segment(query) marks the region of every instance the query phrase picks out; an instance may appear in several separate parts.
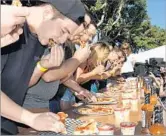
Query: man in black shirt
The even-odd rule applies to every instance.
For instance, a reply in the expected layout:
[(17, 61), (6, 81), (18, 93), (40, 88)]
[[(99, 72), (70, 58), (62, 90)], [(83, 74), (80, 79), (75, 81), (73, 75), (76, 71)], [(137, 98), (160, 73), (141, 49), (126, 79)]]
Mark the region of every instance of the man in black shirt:
[[(6, 118), (2, 118), (1, 122), (2, 126), (1, 130), (3, 134), (17, 134), (17, 127), (15, 123), (12, 121), (23, 123), (37, 130), (44, 131), (51, 131), (60, 132), (64, 130), (64, 126), (59, 120), (58, 116), (54, 115), (55, 114), (47, 113), (35, 114), (28, 111), (20, 107), (22, 105), (25, 94), (28, 88), (29, 81), (37, 62), (41, 57), (43, 53), (44, 49), (44, 47), (40, 46), (40, 44), (38, 40), (30, 31), (27, 25), (25, 25), (24, 28), (24, 33), (19, 40), (19, 41), (9, 46), (2, 49), (1, 56), (2, 61), (1, 64), (2, 65), (1, 70), (1, 82), (2, 80), (1, 88), (2, 92), (1, 93), (1, 115)], [(70, 17), (72, 17), (72, 13), (68, 15), (70, 15)], [(31, 31), (33, 31), (33, 28), (31, 28)], [(54, 25), (57, 24), (56, 22)], [(62, 5), (65, 6), (67, 5)], [(77, 18), (79, 17), (78, 15)]]

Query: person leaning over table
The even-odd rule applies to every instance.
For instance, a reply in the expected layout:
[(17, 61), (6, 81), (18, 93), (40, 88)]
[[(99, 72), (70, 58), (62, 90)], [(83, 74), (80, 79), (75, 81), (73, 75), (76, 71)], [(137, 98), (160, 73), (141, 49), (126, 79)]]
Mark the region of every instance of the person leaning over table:
[[(57, 18), (52, 20), (48, 20), (59, 13), (56, 9), (56, 12), (52, 12), (52, 6), (48, 5), (43, 5), (41, 6), (36, 6), (30, 7), (30, 14), (27, 19), (27, 24), (24, 25), (24, 35), (21, 35), (20, 39), (9, 47), (9, 46), (2, 48), (1, 55), (1, 88), (1, 116), (3, 116), (1, 120), (1, 130), (2, 134), (14, 134), (18, 133), (16, 124), (13, 121), (19, 122), (28, 125), (33, 128), (37, 130), (44, 131), (51, 131), (60, 132), (64, 129), (64, 125), (58, 120), (59, 117), (54, 114), (50, 113), (40, 113), (36, 114), (28, 111), (21, 107), (32, 73), (37, 62), (43, 53), (44, 49), (40, 44), (37, 38), (33, 33), (35, 28), (37, 31), (37, 35), (42, 37), (42, 36), (46, 37), (44, 42), (48, 42), (48, 37), (56, 39), (56, 42), (60, 43), (61, 41), (68, 38), (66, 33), (68, 32), (72, 33), (78, 26), (71, 20), (65, 17), (63, 19)], [(60, 59), (63, 55), (62, 47), (58, 46), (53, 47), (55, 48), (51, 48), (51, 51), (54, 52), (54, 56), (44, 61), (49, 66), (45, 68), (55, 67), (56, 65), (59, 66), (62, 60), (62, 59), (57, 60), (55, 56), (55, 52), (58, 52)], [(47, 33), (50, 23), (54, 29), (49, 29), (50, 33)], [(51, 67), (53, 59), (56, 62)], [(42, 27), (44, 34), (40, 31)], [(31, 29), (29, 31), (28, 24)], [(68, 31), (62, 31), (66, 29)], [(58, 123), (60, 125), (54, 125)], [(73, 25), (70, 27), (66, 26)]]
[(93, 78), (100, 81), (101, 80), (108, 80), (114, 78), (117, 80), (119, 75), (120, 75), (120, 71), (123, 65), (123, 64), (126, 60), (125, 53), (124, 55), (123, 51), (116, 47), (112, 47), (110, 44), (110, 50), (111, 50), (108, 56), (108, 59), (105, 64), (105, 71), (100, 75), (96, 75), (90, 78)]
[[(87, 66), (86, 65), (86, 62), (85, 62), (78, 67), (76, 74), (76, 82), (72, 79), (71, 79), (65, 82), (69, 82), (71, 80), (73, 83), (75, 82), (75, 85), (79, 83), (84, 89), (90, 90), (91, 86), (94, 81), (93, 80), (99, 80), (107, 79), (115, 76), (120, 74), (116, 72), (121, 70), (119, 69), (121, 68), (123, 63), (125, 60), (125, 55), (119, 50), (115, 48), (116, 49), (112, 49), (111, 45), (110, 47), (105, 43), (101, 42), (95, 44), (93, 44), (97, 46), (101, 44), (101, 47), (104, 47), (102, 48), (95, 49), (96, 52), (97, 53), (91, 53), (92, 56), (89, 57), (87, 61)], [(74, 96), (71, 90), (66, 90), (65, 94), (64, 95), (61, 99), (60, 106), (62, 110), (65, 110), (71, 107), (76, 101)], [(101, 58), (102, 65), (103, 64), (109, 61), (113, 62), (114, 66), (113, 69), (112, 67), (111, 69), (109, 64), (108, 66), (110, 69), (106, 71), (105, 67), (104, 67), (101, 65), (100, 65), (91, 71), (86, 71), (84, 70), (88, 70), (89, 65), (93, 67), (96, 62), (101, 60), (99, 58), (100, 57), (103, 56), (102, 59)], [(85, 65), (86, 69), (83, 68), (83, 65)], [(118, 62), (115, 66), (114, 62)], [(108, 46), (108, 48), (104, 48), (106, 45), (106, 47)], [(108, 54), (108, 58), (106, 57)], [(97, 73), (101, 73), (101, 75), (99, 74)], [(96, 56), (99, 56), (97, 58), (96, 57)], [(93, 62), (92, 64), (90, 63)], [(95, 48), (95, 46), (93, 47)], [(92, 82), (89, 82), (90, 81)]]
[[(73, 57), (63, 62), (61, 66), (58, 68), (52, 69), (45, 72), (40, 72), (37, 66), (35, 70), (34, 69), (34, 73), (32, 77), (29, 85), (31, 86), (34, 85), (33, 87), (29, 88), (29, 89), (25, 98), (24, 105), (24, 107), (29, 108), (48, 108), (49, 101), (56, 93), (58, 89), (59, 84), (59, 80), (65, 78), (76, 70), (77, 67), (82, 63), (89, 57), (90, 51), (88, 47), (83, 48), (85, 49), (80, 49), (76, 51)], [(74, 44), (80, 36), (80, 39), (86, 39), (87, 41), (95, 34), (96, 30), (95, 26), (93, 24), (89, 24), (87, 27), (83, 28), (83, 29), (82, 33), (79, 26), (79, 32), (77, 31), (77, 34), (74, 35), (73, 40), (71, 40)], [(82, 88), (78, 85), (76, 86), (74, 83), (74, 89), (73, 86), (73, 82), (68, 81), (66, 85), (65, 81), (64, 84), (65, 85), (70, 88), (72, 88), (78, 93), (79, 97), (80, 98), (84, 98), (91, 99), (91, 98), (93, 95), (88, 91)], [(75, 22), (77, 22), (84, 23), (88, 24), (88, 19), (87, 21), (86, 17), (81, 17), (84, 18)], [(38, 82), (38, 81), (42, 75), (42, 79)], [(47, 82), (52, 82), (50, 83), (45, 83)], [(82, 34), (78, 33), (81, 32), (81, 33)]]
[[(60, 78), (61, 80), (64, 75), (64, 77), (66, 76), (70, 73), (74, 71), (75, 71), (79, 64), (80, 64), (85, 61), (88, 57), (90, 53), (90, 50), (87, 48), (82, 48), (84, 49), (77, 50), (75, 53), (72, 57), (73, 58), (67, 59), (67, 60), (63, 62), (61, 66), (57, 68), (55, 68), (57, 73), (53, 76), (57, 79), (55, 81), (51, 82), (50, 83), (46, 82), (48, 77), (44, 75), (45, 74), (49, 73), (49, 71), (48, 69), (45, 73), (41, 68), (39, 72), (39, 66), (36, 66), (33, 76), (32, 76), (29, 84), (30, 88), (29, 88), (25, 97), (24, 104), (23, 106), (27, 108), (45, 108), (49, 109), (49, 100), (55, 96), (58, 90), (58, 89), (60, 82)], [(38, 77), (40, 76), (35, 73), (39, 73), (44, 74), (39, 81), (38, 83), (36, 79), (37, 75)], [(84, 97), (85, 97), (90, 99), (91, 95), (90, 93), (84, 93)], [(46, 53), (51, 55), (47, 49), (46, 48)], [(81, 90), (76, 91), (79, 93)], [(53, 70), (54, 68), (50, 69)]]
[[(77, 79), (78, 69), (84, 70), (83, 71), (84, 76), (82, 76), (82, 78), (86, 78), (83, 83), (85, 83), (92, 80), (95, 80), (95, 78), (91, 78), (92, 76), (97, 75), (100, 73), (104, 72), (104, 66), (101, 64), (104, 64), (107, 59), (108, 55), (109, 55), (110, 49), (108, 45), (102, 42), (97, 42), (92, 45), (91, 50), (92, 51), (88, 59), (84, 62), (78, 67), (76, 72), (75, 73), (75, 79), (70, 79), (67, 81), (64, 82), (68, 83), (69, 81), (71, 82), (76, 85), (76, 84), (82, 86), (85, 90), (89, 90), (90, 92), (90, 86), (89, 89), (86, 85), (86, 87), (81, 84), (83, 82), (79, 82)], [(60, 105), (62, 110), (66, 110), (66, 109), (70, 108), (75, 101), (75, 96), (74, 98), (72, 91), (73, 93), (72, 88), (69, 89), (71, 90), (67, 89), (64, 95), (61, 99)], [(75, 88), (74, 86), (73, 89)], [(91, 85), (91, 82), (90, 83)]]
[[(123, 65), (118, 65), (108, 71), (105, 71), (103, 66), (100, 65), (94, 69), (94, 70), (90, 72), (85, 72), (83, 69), (83, 73), (80, 73), (79, 69), (81, 70), (83, 64), (81, 65), (80, 65), (76, 74), (82, 74), (79, 78), (79, 75), (75, 75), (78, 76), (75, 80), (78, 81), (76, 82), (72, 79), (71, 79), (65, 82), (68, 83), (69, 81), (70, 85), (72, 80), (73, 86), (73, 88), (77, 88), (73, 85), (78, 86), (78, 83), (85, 89), (90, 90), (91, 88), (92, 83), (94, 83), (96, 79), (97, 80), (101, 80), (106, 79), (113, 76), (116, 76), (117, 73), (116, 73), (122, 66)], [(98, 52), (95, 53), (98, 55), (91, 53), (93, 57), (90, 56), (87, 62), (94, 62), (95, 63), (97, 61), (96, 56), (103, 56), (104, 58), (104, 53), (106, 57), (108, 52), (108, 55), (109, 53), (108, 59), (107, 58), (103, 59), (102, 60), (102, 61), (104, 65), (104, 60), (106, 60), (105, 62), (118, 62), (119, 60), (119, 64), (123, 64), (123, 63), (125, 56), (117, 49), (112, 49), (111, 45), (110, 48), (106, 43), (100, 42), (102, 43), (98, 42), (100, 43), (96, 43), (96, 45), (100, 44), (104, 46), (104, 45), (109, 47), (109, 49), (106, 48), (105, 51), (103, 46), (103, 50), (98, 49)], [(71, 108), (71, 107), (75, 101), (76, 101), (74, 96), (70, 89), (67, 89), (65, 93), (61, 99), (60, 106), (62, 110), (67, 110), (65, 109)], [(99, 70), (104, 70), (103, 74), (99, 75), (100, 74), (96, 74), (102, 72)], [(92, 65), (90, 63), (90, 66), (94, 66)], [(87, 63), (84, 63), (85, 67), (86, 66), (85, 64)], [(110, 66), (111, 65), (107, 66), (110, 67)], [(110, 49), (111, 51), (108, 50)], [(81, 82), (80, 80), (81, 78)]]

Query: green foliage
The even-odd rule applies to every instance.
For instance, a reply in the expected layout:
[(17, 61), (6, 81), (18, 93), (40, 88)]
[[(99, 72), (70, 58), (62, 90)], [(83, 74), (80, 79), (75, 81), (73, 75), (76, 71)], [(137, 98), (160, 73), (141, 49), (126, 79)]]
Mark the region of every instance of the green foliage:
[(165, 30), (155, 26), (152, 26), (149, 20), (146, 9), (146, 0), (83, 0), (83, 2), (88, 8), (90, 12), (93, 16), (96, 22), (100, 24), (98, 27), (98, 31), (99, 31), (101, 35), (101, 39), (105, 39), (112, 44), (114, 44), (118, 41), (119, 42), (127, 41), (132, 45), (133, 49), (142, 48), (142, 47), (147, 48), (147, 49), (152, 48), (166, 44), (166, 32)]

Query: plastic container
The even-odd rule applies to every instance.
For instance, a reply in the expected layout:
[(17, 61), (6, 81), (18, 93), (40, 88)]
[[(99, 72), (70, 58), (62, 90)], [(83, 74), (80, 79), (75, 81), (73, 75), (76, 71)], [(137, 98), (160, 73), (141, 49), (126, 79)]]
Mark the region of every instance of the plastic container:
[(122, 122), (124, 119), (124, 113), (125, 109), (122, 107), (115, 107), (114, 109), (115, 119), (120, 122)]
[(130, 106), (126, 106), (125, 108), (124, 106), (124, 121), (129, 121), (130, 117), (130, 111), (131, 107)]
[(105, 124), (98, 127), (99, 132), (98, 135), (114, 135), (114, 132), (115, 126), (110, 124)]
[(135, 97), (131, 98), (130, 103), (131, 101), (131, 110), (134, 111), (138, 111), (138, 97)]
[(120, 124), (121, 130), (122, 135), (134, 135), (135, 134), (135, 130), (136, 124), (133, 122), (123, 122)]
[(131, 99), (129, 98), (122, 98), (122, 101), (123, 107), (127, 107), (131, 105)]

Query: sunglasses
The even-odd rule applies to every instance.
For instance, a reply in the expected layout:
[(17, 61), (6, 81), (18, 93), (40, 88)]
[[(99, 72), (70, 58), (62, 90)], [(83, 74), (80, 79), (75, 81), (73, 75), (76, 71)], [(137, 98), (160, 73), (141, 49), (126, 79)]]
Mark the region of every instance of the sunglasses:
[(121, 48), (124, 50), (128, 50), (130, 48)]

